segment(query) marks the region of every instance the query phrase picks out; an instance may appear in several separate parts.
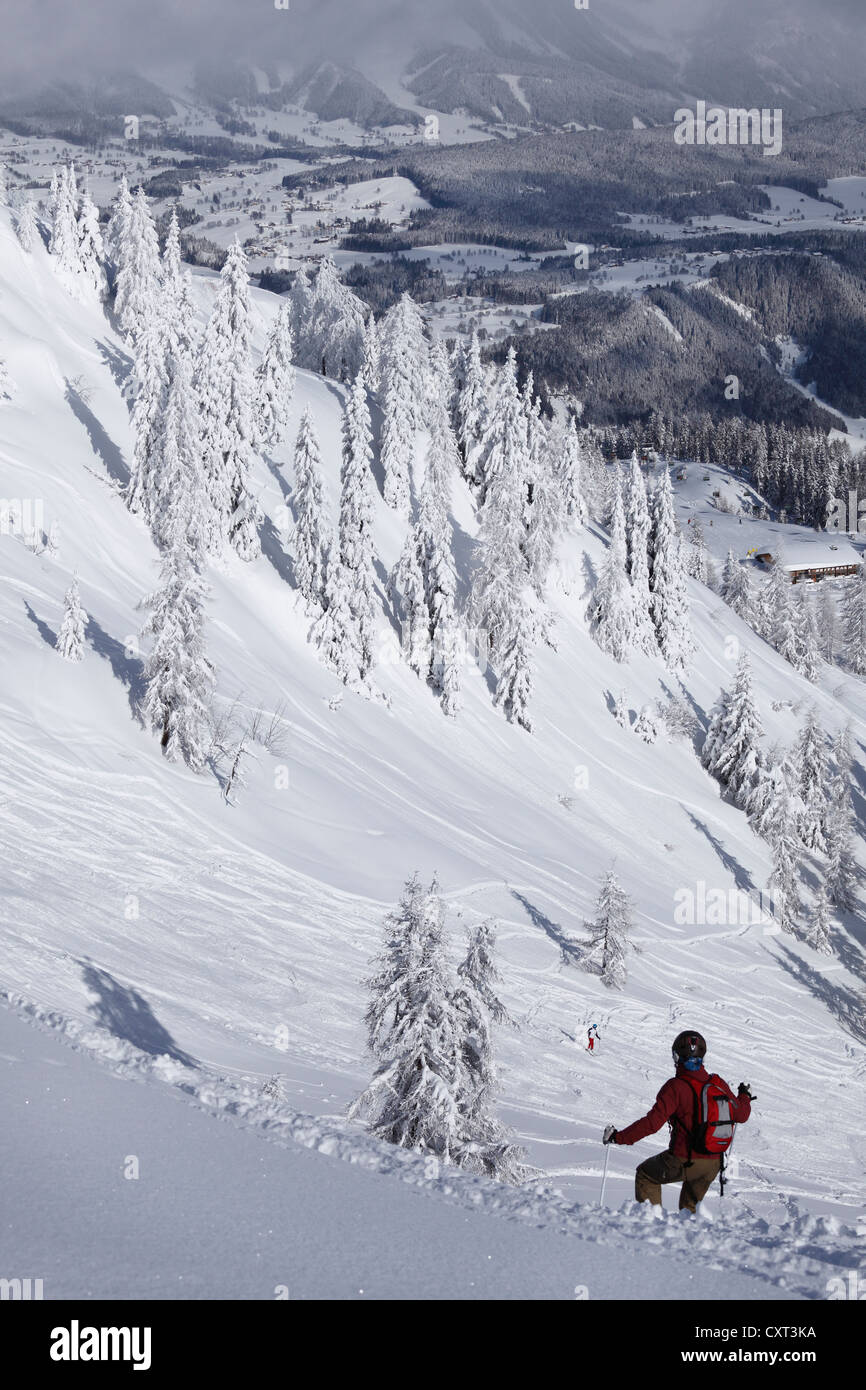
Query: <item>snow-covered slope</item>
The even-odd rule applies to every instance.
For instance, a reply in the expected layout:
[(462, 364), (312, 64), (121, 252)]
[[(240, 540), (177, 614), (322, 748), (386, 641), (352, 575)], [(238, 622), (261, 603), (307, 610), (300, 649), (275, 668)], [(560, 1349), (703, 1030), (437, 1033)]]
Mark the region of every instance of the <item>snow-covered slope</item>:
[[(2, 987), (43, 1013), (93, 1025), (98, 1042), (195, 1065), (196, 1084), (215, 1097), (236, 1086), (251, 1094), (278, 1072), (288, 1106), (357, 1139), (341, 1117), (368, 1075), (362, 1019), (369, 959), (378, 946), (381, 920), (411, 870), (439, 874), (450, 903), (455, 952), (462, 947), (462, 928), (481, 914), (498, 915), (505, 996), (522, 1029), (499, 1034), (503, 1114), (568, 1201), (597, 1201), (603, 1122), (623, 1124), (644, 1112), (669, 1071), (671, 1036), (688, 1025), (709, 1037), (712, 1066), (733, 1081), (750, 1080), (760, 1101), (737, 1141), (738, 1177), (724, 1201), (762, 1227), (809, 1213), (852, 1222), (865, 1197), (863, 918), (840, 922), (829, 959), (762, 925), (676, 925), (675, 894), (690, 887), (762, 889), (770, 872), (767, 849), (702, 769), (687, 741), (645, 744), (613, 719), (606, 696), (624, 687), (635, 710), (676, 684), (658, 663), (642, 657), (623, 669), (600, 652), (585, 630), (586, 582), (605, 554), (602, 535), (576, 532), (565, 548), (555, 605), (557, 650), (539, 650), (531, 736), (493, 710), (486, 678), (473, 666), (464, 671), (464, 710), (451, 722), (402, 661), (383, 601), (376, 699), (350, 695), (316, 659), (293, 585), (288, 526), (289, 446), (258, 466), (257, 483), (269, 520), (262, 559), (213, 571), (208, 639), (221, 700), (286, 709), (286, 751), (260, 755), (235, 806), (225, 805), (215, 779), (164, 763), (154, 738), (137, 723), (139, 601), (154, 587), (156, 555), (149, 536), (117, 495), (132, 451), (128, 413), (118, 385), (127, 365), (125, 348), (97, 306), (77, 304), (58, 283), (42, 248), (27, 258), (0, 211), (0, 347), (16, 391), (0, 408), (0, 495), (41, 502), (45, 528), (57, 523), (58, 555), (36, 554), (16, 535), (0, 535), (0, 768)], [(792, 741), (812, 700), (829, 732), (852, 720), (858, 786), (865, 787), (862, 683), (828, 670), (817, 689), (808, 685), (704, 587), (692, 584), (697, 653), (685, 685), (687, 698), (703, 716), (732, 676), (738, 642), (750, 647), (768, 741)], [(621, 996), (575, 968), (568, 943), (583, 936), (602, 871), (613, 861), (636, 906), (638, 954)], [(342, 388), (299, 371), (289, 439), (307, 403), (320, 433), (332, 504), (336, 504)], [(90, 620), (86, 660), (64, 664), (52, 646), (73, 570)], [(607, 1197), (616, 1205), (631, 1196), (633, 1165), (653, 1142), (612, 1154)], [(454, 480), (457, 561), (465, 578), (475, 525), (468, 493)], [(393, 514), (379, 502), (376, 535), (383, 583), (404, 539)], [(278, 301), (257, 292), (259, 347)], [(600, 1024), (602, 1052), (591, 1059), (581, 1046), (589, 1022)], [(203, 314), (213, 297), (214, 280), (204, 273), (194, 283)], [(849, 1248), (831, 1221), (815, 1247)], [(804, 1275), (803, 1292), (821, 1292), (821, 1268)]]

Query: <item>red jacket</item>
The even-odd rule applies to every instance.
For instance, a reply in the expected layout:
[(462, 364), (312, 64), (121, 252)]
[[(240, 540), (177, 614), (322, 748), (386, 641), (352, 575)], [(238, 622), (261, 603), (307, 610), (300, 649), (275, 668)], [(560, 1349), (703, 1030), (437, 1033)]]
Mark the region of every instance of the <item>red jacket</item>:
[[(695, 1123), (695, 1088), (687, 1078), (703, 1084), (710, 1079), (710, 1074), (702, 1067), (696, 1071), (677, 1065), (675, 1077), (667, 1080), (657, 1095), (655, 1103), (646, 1116), (624, 1129), (617, 1132), (615, 1143), (622, 1145), (631, 1145), (659, 1130), (666, 1121), (671, 1125), (670, 1151), (686, 1161), (689, 1157), (689, 1135)], [(750, 1117), (751, 1103), (747, 1094), (732, 1099), (731, 1112), (735, 1123), (744, 1123)]]

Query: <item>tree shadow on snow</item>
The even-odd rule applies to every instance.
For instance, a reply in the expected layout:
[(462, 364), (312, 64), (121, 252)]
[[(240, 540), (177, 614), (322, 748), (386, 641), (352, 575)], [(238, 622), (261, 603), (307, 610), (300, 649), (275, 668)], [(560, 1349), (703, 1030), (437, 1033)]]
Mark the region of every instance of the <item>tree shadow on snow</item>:
[(25, 611), (27, 616), (37, 629), (42, 640), (52, 648), (56, 647), (57, 634), (41, 619), (37, 615), (27, 600), (24, 600)]
[(582, 946), (567, 936), (560, 927), (548, 918), (526, 898), (520, 893), (512, 888), (511, 894), (523, 907), (533, 925), (541, 929), (560, 950), (564, 964), (580, 966), (583, 960), (584, 951)]
[(276, 462), (269, 454), (264, 454), (263, 457), (268, 469), (276, 481), (279, 487), (285, 504), (289, 504), (293, 490), (283, 473), (281, 465)]
[(781, 942), (777, 961), (794, 979), (797, 983), (825, 1005), (845, 1030), (860, 1042), (866, 1042), (866, 999), (862, 993), (858, 993), (844, 985), (834, 984)]
[(89, 644), (98, 655), (109, 662), (114, 676), (127, 690), (130, 708), (135, 718), (141, 723), (140, 705), (146, 689), (143, 673), (143, 662), (138, 658), (129, 656), (123, 644), (106, 632), (93, 616), (89, 615), (86, 634)]
[(67, 379), (65, 397), (76, 417), (86, 430), (93, 449), (100, 459), (112, 480), (120, 487), (126, 487), (129, 480), (129, 470), (121, 451), (110, 437), (73, 384)]
[(259, 527), (259, 536), (262, 552), (282, 580), (293, 588), (297, 588), (297, 584), (293, 560), (285, 551), (279, 534), (271, 518), (266, 516)]
[(130, 355), (120, 350), (114, 345), (105, 341), (99, 341), (97, 346), (101, 356), (108, 367), (117, 386), (122, 389), (126, 385), (133, 367), (133, 360)]
[(728, 873), (733, 876), (737, 889), (747, 892), (752, 892), (756, 889), (752, 878), (748, 871), (740, 864), (738, 860), (725, 849), (721, 841), (716, 838), (709, 829), (707, 825), (686, 808), (682, 806), (695, 828), (705, 836)]
[(114, 1036), (130, 1043), (140, 1050), (154, 1057), (165, 1055), (186, 1066), (197, 1066), (196, 1059), (177, 1047), (171, 1036), (154, 1015), (150, 1005), (137, 991), (120, 983), (107, 972), (84, 960), (77, 963), (82, 966), (84, 983), (89, 990), (99, 997), (89, 1007), (90, 1014)]

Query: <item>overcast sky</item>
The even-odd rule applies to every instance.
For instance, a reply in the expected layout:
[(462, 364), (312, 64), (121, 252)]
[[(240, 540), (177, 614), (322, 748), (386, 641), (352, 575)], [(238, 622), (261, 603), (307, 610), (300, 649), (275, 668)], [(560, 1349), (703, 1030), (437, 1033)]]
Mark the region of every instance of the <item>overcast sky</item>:
[[(303, 61), (320, 53), (349, 62), (357, 45), (382, 42), (389, 29), (398, 27), (404, 36), (440, 42), (466, 42), (461, 18), (473, 3), (485, 3), (496, 13), (519, 11), (525, 18), (540, 9), (573, 11), (573, 0), (289, 0), (289, 11), (276, 11), (273, 0), (0, 0), (0, 67), (9, 75), (74, 78), (86, 68), (157, 65), (201, 58), (266, 55)], [(706, 9), (717, 17), (740, 10), (745, 0), (589, 0), (591, 15), (626, 28), (629, 9), (659, 28), (693, 27)], [(866, 0), (748, 0), (745, 11), (759, 17), (778, 13), (781, 23), (792, 23), (800, 14), (812, 25), (823, 16), (847, 17), (862, 35)]]

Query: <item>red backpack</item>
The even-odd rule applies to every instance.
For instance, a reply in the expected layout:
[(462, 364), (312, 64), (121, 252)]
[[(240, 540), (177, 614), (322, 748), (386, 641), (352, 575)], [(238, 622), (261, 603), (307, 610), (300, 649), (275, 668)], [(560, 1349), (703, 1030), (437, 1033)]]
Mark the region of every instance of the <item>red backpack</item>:
[(735, 1125), (732, 1108), (735, 1097), (727, 1084), (717, 1074), (712, 1074), (706, 1082), (686, 1077), (694, 1095), (694, 1122), (689, 1137), (691, 1153), (714, 1156), (725, 1154), (733, 1141)]

